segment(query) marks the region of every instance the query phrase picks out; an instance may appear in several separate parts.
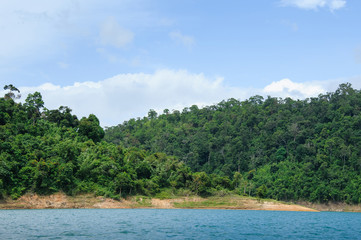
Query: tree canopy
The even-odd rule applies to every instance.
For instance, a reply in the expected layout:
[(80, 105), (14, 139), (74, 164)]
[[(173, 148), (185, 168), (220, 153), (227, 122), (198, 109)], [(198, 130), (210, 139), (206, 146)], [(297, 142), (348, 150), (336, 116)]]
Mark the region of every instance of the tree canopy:
[(250, 194), (285, 200), (304, 200), (325, 202), (330, 201), (347, 201), (357, 203), (361, 201), (361, 180), (360, 176), (361, 166), (361, 91), (352, 88), (351, 83), (340, 84), (337, 91), (302, 100), (294, 100), (290, 98), (282, 98), (255, 96), (243, 101), (232, 99), (199, 109), (195, 106), (170, 113), (168, 109), (158, 116), (151, 110), (149, 116), (141, 119), (131, 119), (117, 126), (106, 129), (105, 140), (112, 143), (121, 144), (127, 147), (135, 147), (152, 152), (161, 152), (176, 156), (194, 171), (201, 171), (211, 174), (233, 178), (236, 171), (243, 177), (237, 175), (239, 191)]
[[(291, 201), (300, 200), (315, 202), (338, 202), (361, 203), (361, 91), (346, 83), (340, 85), (336, 92), (323, 94), (310, 99), (300, 100), (255, 96), (243, 101), (230, 99), (211, 106), (200, 108), (194, 105), (181, 111), (166, 109), (160, 116), (152, 109), (145, 118), (133, 119), (105, 130), (100, 127), (98, 118), (93, 114), (78, 120), (69, 107), (63, 106), (55, 110), (48, 110), (39, 92), (29, 94), (24, 103), (16, 103), (10, 94), (0, 98), (0, 197), (10, 196), (15, 199), (28, 192), (45, 194), (62, 191), (68, 194), (90, 193), (117, 198), (134, 194), (155, 195), (168, 188), (175, 194), (196, 194), (204, 196), (221, 192), (232, 191), (237, 194)], [(19, 93), (13, 85), (6, 88)]]
[[(208, 185), (209, 189), (200, 188), (198, 175), (191, 172), (190, 168), (176, 158), (163, 153), (151, 152), (132, 147), (126, 148), (122, 145), (109, 143), (102, 140), (105, 131), (100, 127), (98, 118), (93, 114), (78, 120), (77, 116), (72, 115), (70, 107), (62, 106), (54, 111), (46, 109), (40, 93), (36, 92), (27, 96), (24, 104), (16, 103), (13, 98), (9, 97), (0, 98), (0, 198), (8, 196), (17, 198), (28, 192), (47, 194), (62, 191), (70, 195), (82, 193), (93, 193), (97, 195), (119, 198), (134, 194), (154, 195), (165, 189), (170, 188), (176, 191), (189, 193), (192, 189), (200, 194), (209, 194), (212, 188), (223, 187), (222, 182), (216, 182), (212, 185)], [(209, 176), (205, 175), (202, 179), (209, 181)]]

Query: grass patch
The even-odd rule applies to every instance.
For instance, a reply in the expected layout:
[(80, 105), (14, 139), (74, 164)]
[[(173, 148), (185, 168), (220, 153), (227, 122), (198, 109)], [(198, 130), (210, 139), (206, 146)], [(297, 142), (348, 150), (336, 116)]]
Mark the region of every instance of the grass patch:
[(173, 192), (172, 189), (163, 189), (163, 190), (155, 195), (154, 198), (157, 198), (162, 200), (167, 199), (173, 199), (177, 197)]
[(152, 207), (151, 197), (139, 195), (137, 196), (132, 197), (131, 201), (134, 203), (130, 205), (132, 206), (130, 207), (136, 208), (140, 208), (145, 207), (143, 208)]
[(190, 201), (178, 202), (174, 202), (174, 206), (178, 208), (218, 208), (231, 207), (235, 205), (230, 199), (214, 198), (208, 198), (203, 200), (197, 201)]
[(174, 205), (175, 207), (180, 208), (209, 208), (224, 207), (230, 204), (226, 202), (215, 202), (207, 200), (206, 201), (198, 202), (175, 202)]

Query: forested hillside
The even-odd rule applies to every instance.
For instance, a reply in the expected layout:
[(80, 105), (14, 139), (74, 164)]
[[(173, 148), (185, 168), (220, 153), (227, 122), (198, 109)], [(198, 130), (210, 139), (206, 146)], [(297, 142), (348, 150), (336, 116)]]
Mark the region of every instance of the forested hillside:
[(71, 114), (71, 109), (67, 107), (61, 107), (56, 110), (49, 110), (45, 108), (41, 93), (37, 92), (28, 95), (24, 104), (16, 103), (16, 99), (20, 97), (18, 88), (8, 84), (4, 89), (9, 90), (4, 97), (0, 98), (0, 198), (7, 197), (17, 198), (26, 193), (48, 194), (60, 191), (70, 195), (88, 193), (115, 198), (125, 197), (134, 194), (154, 195), (165, 189), (170, 189), (173, 193), (182, 194), (210, 194), (213, 189), (233, 188), (229, 178), (215, 176), (211, 177), (204, 173), (193, 173), (183, 162), (162, 153), (155, 153), (137, 149), (133, 147), (127, 148), (103, 141), (104, 131), (99, 125), (99, 119), (92, 114), (79, 120), (76, 116)]
[(342, 201), (357, 203), (361, 202), (361, 92), (344, 83), (333, 93), (321, 94), (317, 97), (303, 100), (284, 99), (269, 97), (254, 96), (244, 101), (232, 99), (200, 109), (195, 105), (180, 111), (170, 111), (166, 109), (159, 117), (154, 110), (150, 110), (147, 117), (129, 120), (117, 126), (106, 129), (105, 141), (127, 147), (136, 147), (151, 152), (163, 152), (177, 157), (194, 171), (201, 171), (231, 178), (239, 192), (245, 194), (265, 196), (276, 199), (291, 200), (307, 200), (315, 202)]
[(200, 109), (196, 106), (185, 108), (182, 112), (165, 110), (159, 117), (153, 109), (142, 119), (132, 119), (117, 126), (109, 128), (104, 132), (97, 117), (92, 114), (79, 120), (67, 106), (54, 110), (46, 109), (40, 92), (27, 95), (24, 103), (17, 103), (16, 99), (20, 97), (18, 89), (11, 85), (4, 86), (8, 92), (0, 100), (0, 197), (17, 198), (26, 193), (47, 194), (62, 191), (70, 195), (89, 193), (116, 198), (137, 194), (153, 196), (159, 194), (163, 196), (196, 194), (200, 195), (225, 194), (231, 191), (238, 194), (286, 200), (306, 200), (314, 202), (338, 202), (361, 203), (361, 92), (343, 83), (334, 93), (321, 94), (316, 98), (300, 100), (254, 97), (241, 102), (233, 99)]

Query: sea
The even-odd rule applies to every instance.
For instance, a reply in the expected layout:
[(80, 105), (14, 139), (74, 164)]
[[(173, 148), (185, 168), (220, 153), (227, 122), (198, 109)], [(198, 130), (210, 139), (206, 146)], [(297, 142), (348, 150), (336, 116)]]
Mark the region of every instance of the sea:
[(0, 239), (361, 239), (361, 213), (327, 212), (292, 212), (270, 211), (240, 210), (216, 210), (194, 209), (46, 209), (44, 210), (0, 210)]

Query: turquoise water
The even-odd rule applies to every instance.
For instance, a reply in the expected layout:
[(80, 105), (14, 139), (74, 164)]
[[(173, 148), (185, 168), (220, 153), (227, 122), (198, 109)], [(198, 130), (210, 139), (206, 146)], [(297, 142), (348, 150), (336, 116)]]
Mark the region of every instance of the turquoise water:
[(0, 210), (0, 239), (361, 239), (361, 213), (305, 212), (252, 211), (230, 210), (187, 210), (131, 209), (60, 209), (58, 210)]

